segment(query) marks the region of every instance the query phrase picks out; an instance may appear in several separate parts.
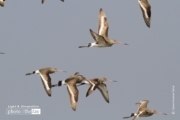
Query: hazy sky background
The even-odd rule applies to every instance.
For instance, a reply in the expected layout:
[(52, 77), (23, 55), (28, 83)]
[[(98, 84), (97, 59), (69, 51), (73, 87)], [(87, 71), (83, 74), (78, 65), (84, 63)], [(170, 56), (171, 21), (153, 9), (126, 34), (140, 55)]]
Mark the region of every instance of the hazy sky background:
[[(0, 74), (1, 85), (0, 92), (1, 96), (0, 119), (5, 120), (13, 119), (14, 120), (38, 120), (42, 119), (83, 120), (120, 120), (125, 116), (129, 115), (137, 110), (135, 103), (141, 100), (147, 99), (151, 102), (147, 105), (151, 109), (155, 109), (168, 114), (167, 116), (161, 115), (155, 115), (145, 118), (138, 118), (144, 120), (178, 120), (180, 112), (179, 102), (180, 98), (179, 94), (180, 89), (179, 85), (180, 73), (180, 17), (179, 13), (180, 9), (180, 0), (169, 1), (165, 0), (148, 0), (152, 7), (151, 29), (146, 26), (137, 0), (67, 0), (64, 3), (59, 0), (48, 0), (42, 5), (40, 0), (7, 0), (4, 8), (0, 6), (0, 37), (0, 52), (6, 53), (0, 56), (1, 67)], [(25, 74), (44, 67), (53, 67), (68, 71), (67, 73), (59, 73), (51, 74), (52, 83), (56, 83), (60, 80), (64, 79), (78, 71), (87, 78), (104, 77), (119, 81), (116, 83), (106, 83), (109, 91), (110, 103), (106, 103), (99, 91), (97, 90), (87, 98), (85, 97), (88, 86), (78, 87), (79, 91), (79, 99), (76, 113), (71, 109), (67, 90), (66, 86), (64, 86), (52, 89), (52, 96), (49, 98), (45, 92), (39, 75), (24, 76)], [(90, 34), (89, 29), (97, 32), (98, 26), (98, 15), (100, 7), (103, 9), (107, 17), (109, 25), (109, 37), (129, 44), (128, 46), (118, 45), (108, 48), (89, 48), (79, 49), (78, 46), (87, 44), (94, 41)], [(41, 109), (41, 115), (15, 115), (11, 116), (6, 114), (7, 105), (38, 105)], [(172, 115), (172, 86), (175, 85), (175, 115)]]

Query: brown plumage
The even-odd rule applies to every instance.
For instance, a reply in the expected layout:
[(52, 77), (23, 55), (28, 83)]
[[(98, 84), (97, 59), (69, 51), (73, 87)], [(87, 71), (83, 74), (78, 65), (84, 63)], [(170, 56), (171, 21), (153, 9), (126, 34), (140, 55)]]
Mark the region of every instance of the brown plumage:
[(135, 120), (139, 117), (148, 117), (153, 115), (154, 114), (159, 114), (168, 115), (166, 113), (162, 113), (155, 110), (151, 110), (147, 108), (147, 104), (149, 103), (149, 100), (145, 100), (141, 101), (135, 104), (139, 104), (139, 105), (138, 109), (136, 113), (132, 113), (131, 116), (125, 117), (124, 118), (124, 119), (132, 117), (134, 117), (133, 120)]
[(0, 6), (4, 7), (5, 1), (6, 0), (0, 0)]
[(48, 96), (51, 96), (51, 79), (49, 75), (50, 74), (54, 73), (55, 72), (66, 72), (66, 71), (55, 69), (57, 68), (46, 67), (48, 68), (42, 68), (38, 70), (31, 72), (33, 73), (28, 73), (25, 75), (39, 74), (42, 82), (45, 90)]
[(105, 101), (109, 103), (109, 99), (108, 90), (106, 84), (102, 82), (108, 81), (113, 82), (118, 82), (113, 80), (109, 80), (106, 78), (93, 78), (95, 79), (91, 79), (88, 81), (84, 81), (84, 83), (79, 84), (81, 85), (86, 84), (90, 85), (90, 86), (86, 94), (86, 97), (90, 95), (96, 88), (100, 91), (105, 100)]
[(63, 85), (67, 85), (67, 88), (69, 95), (71, 107), (75, 112), (76, 110), (78, 100), (78, 96), (79, 92), (76, 86), (77, 83), (81, 83), (84, 79), (85, 80), (87, 79), (83, 76), (78, 73), (80, 72), (77, 72), (73, 75), (70, 76), (65, 80), (57, 82), (59, 83), (51, 86), (54, 87)]
[(86, 46), (79, 46), (79, 48), (90, 47), (110, 47), (115, 44), (129, 45), (127, 43), (119, 42), (115, 40), (111, 39), (108, 38), (108, 31), (109, 27), (108, 23), (107, 18), (103, 10), (102, 11), (102, 7), (99, 12), (98, 19), (98, 34), (90, 29), (90, 33), (93, 38), (95, 41), (94, 43), (90, 43)]
[(142, 12), (144, 20), (147, 26), (150, 27), (151, 15), (151, 6), (148, 1), (149, 0), (138, 0), (138, 2)]
[[(99, 24), (98, 25), (98, 34), (103, 36), (103, 37), (107, 39), (108, 38), (108, 34), (109, 24), (108, 26), (107, 18), (103, 10), (101, 9), (100, 8), (98, 19)], [(103, 24), (103, 28), (102, 26)]]

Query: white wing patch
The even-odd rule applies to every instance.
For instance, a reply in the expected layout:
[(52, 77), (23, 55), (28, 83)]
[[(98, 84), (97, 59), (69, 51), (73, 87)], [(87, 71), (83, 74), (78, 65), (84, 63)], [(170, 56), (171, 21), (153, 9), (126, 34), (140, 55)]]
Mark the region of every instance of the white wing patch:
[(89, 81), (84, 81), (84, 83), (90, 85)]
[(139, 3), (143, 10), (144, 12), (142, 13), (146, 15), (144, 16), (147, 18), (149, 18), (147, 14), (147, 10), (146, 9), (140, 1), (139, 2)]
[(104, 16), (101, 16), (101, 23), (99, 33), (99, 35), (102, 35), (102, 33), (104, 26)]
[(44, 83), (47, 90), (50, 90), (49, 86), (47, 81), (41, 73), (40, 74), (40, 75)]
[(91, 84), (92, 85), (91, 89), (93, 92), (95, 85), (93, 82), (89, 81)]
[(73, 93), (68, 84), (67, 85), (68, 89), (72, 97), (71, 98), (73, 103), (76, 103), (74, 94)]

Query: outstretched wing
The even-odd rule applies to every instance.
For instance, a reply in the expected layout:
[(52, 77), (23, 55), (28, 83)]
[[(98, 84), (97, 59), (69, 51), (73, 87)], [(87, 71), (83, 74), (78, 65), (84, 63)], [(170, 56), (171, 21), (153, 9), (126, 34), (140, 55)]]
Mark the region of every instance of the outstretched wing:
[(89, 79), (90, 86), (86, 94), (86, 97), (90, 95), (96, 88), (98, 83), (95, 83), (90, 80)]
[(138, 109), (136, 113), (137, 113), (142, 109), (147, 108), (147, 104), (150, 102), (147, 100), (143, 100), (135, 104), (139, 104), (139, 105)]
[(108, 30), (109, 26), (107, 20), (107, 18), (103, 10), (102, 11), (102, 7), (99, 12), (99, 19), (98, 17), (99, 21), (98, 32), (98, 34), (103, 36), (104, 37), (108, 37)]
[(108, 90), (106, 84), (102, 83), (100, 84), (99, 84), (97, 88), (98, 88), (98, 89), (101, 93), (105, 100), (105, 101), (109, 103), (109, 99)]
[(75, 84), (71, 85), (67, 84), (67, 88), (69, 95), (71, 107), (75, 112), (76, 108), (78, 100), (78, 90)]
[(49, 75), (50, 74), (44, 75), (40, 74), (41, 79), (45, 90), (48, 96), (51, 96), (51, 79)]
[(143, 15), (144, 20), (147, 26), (150, 27), (151, 13), (151, 7), (147, 0), (143, 0), (145, 1), (138, 1)]
[(108, 44), (104, 38), (103, 36), (99, 35), (90, 29), (90, 32), (95, 41), (99, 44)]

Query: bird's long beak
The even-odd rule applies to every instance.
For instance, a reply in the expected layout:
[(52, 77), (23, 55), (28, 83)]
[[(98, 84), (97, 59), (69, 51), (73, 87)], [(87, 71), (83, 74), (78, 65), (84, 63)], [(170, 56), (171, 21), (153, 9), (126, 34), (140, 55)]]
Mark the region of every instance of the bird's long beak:
[(166, 113), (158, 112), (155, 113), (157, 114), (168, 115)]
[(66, 72), (68, 71), (61, 70), (56, 71), (59, 72)]
[(129, 44), (122, 42), (117, 41), (119, 42), (116, 42), (116, 44), (127, 45)]
[(108, 82), (118, 82), (114, 80), (111, 80), (107, 79)]

